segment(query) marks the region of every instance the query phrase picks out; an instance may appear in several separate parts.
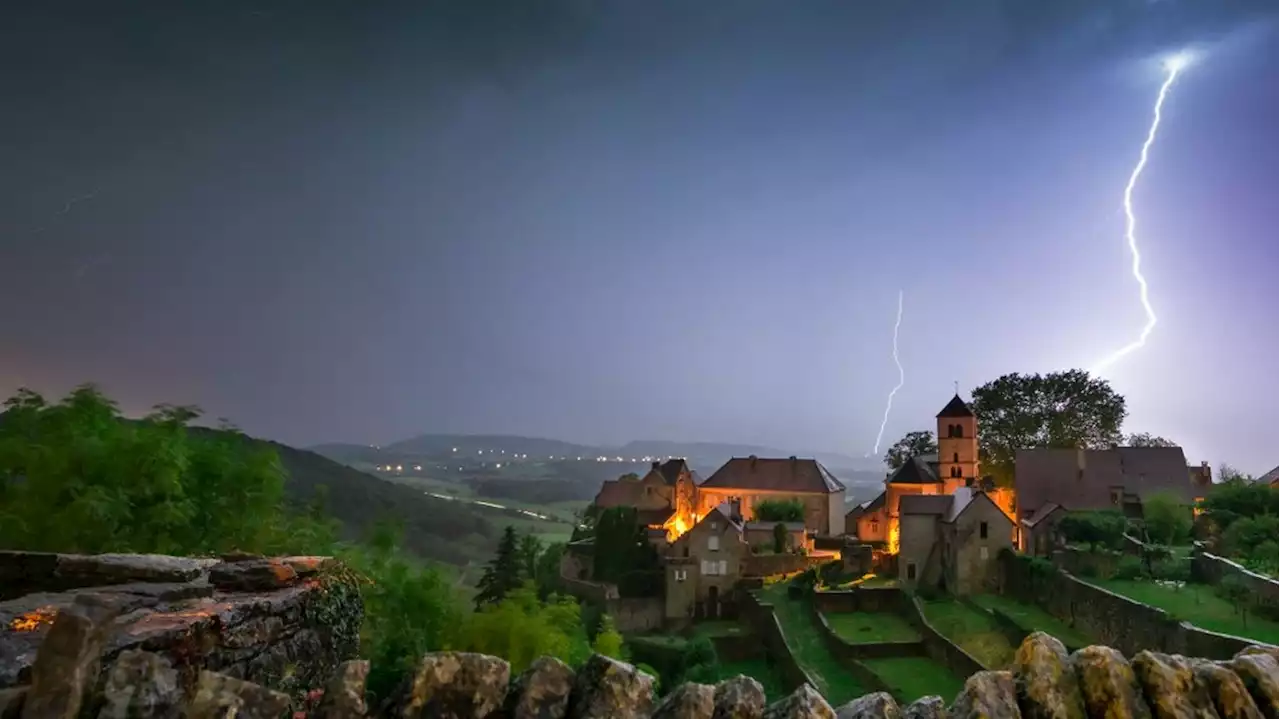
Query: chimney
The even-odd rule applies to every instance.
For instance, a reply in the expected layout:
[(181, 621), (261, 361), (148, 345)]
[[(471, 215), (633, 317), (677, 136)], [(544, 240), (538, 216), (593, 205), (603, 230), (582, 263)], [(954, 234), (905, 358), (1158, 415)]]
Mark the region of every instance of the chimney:
[(793, 463), (795, 463), (797, 461), (797, 457), (794, 455), (793, 455), (789, 457), (789, 460)]
[(741, 505), (741, 498), (734, 498), (730, 500), (730, 511), (731, 517), (734, 521), (741, 522), (742, 518)]

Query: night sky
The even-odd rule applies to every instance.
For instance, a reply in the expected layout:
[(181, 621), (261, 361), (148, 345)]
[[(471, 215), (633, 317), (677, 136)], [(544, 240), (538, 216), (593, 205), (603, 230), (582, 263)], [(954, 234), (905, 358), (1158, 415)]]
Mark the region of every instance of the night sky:
[(1149, 431), (1181, 442), (1192, 461), (1228, 462), (1256, 475), (1278, 463), (1277, 180), (1277, 6), (1274, 0), (912, 0), (607, 2), (95, 2), (7, 3), (0, 20), (0, 394), (24, 385), (52, 394), (95, 380), (132, 414), (159, 402), (193, 402), (255, 434), (303, 445), (325, 441), (386, 442), (423, 432), (514, 433), (604, 444), (639, 439), (729, 441), (861, 455), (870, 450), (896, 371), (889, 351), (898, 290), (906, 293), (900, 351), (906, 375), (885, 439), (931, 424), (958, 381), (962, 393), (1001, 374), (1084, 367), (1135, 338), (1144, 320), (1123, 234), (1122, 191), (1146, 133), (1165, 55), (1195, 43), (1202, 57), (1179, 78), (1135, 200), (1145, 270), (1159, 322), (1147, 345), (1103, 373), (1129, 401), (1128, 431)]

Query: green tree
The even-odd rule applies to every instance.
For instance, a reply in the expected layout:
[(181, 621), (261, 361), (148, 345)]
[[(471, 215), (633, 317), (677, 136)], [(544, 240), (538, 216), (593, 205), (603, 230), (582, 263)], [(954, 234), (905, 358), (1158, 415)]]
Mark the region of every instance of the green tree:
[(782, 523), (774, 524), (773, 531), (774, 552), (780, 554), (786, 551), (788, 532), (786, 525)]
[(799, 500), (763, 500), (756, 504), (754, 510), (755, 520), (763, 522), (803, 522), (805, 513), (804, 504)]
[(911, 431), (888, 448), (887, 452), (883, 459), (885, 463), (891, 471), (896, 470), (913, 457), (938, 453), (938, 447), (934, 434), (930, 431)]
[(602, 619), (600, 627), (593, 642), (592, 647), (595, 652), (615, 659), (623, 659), (623, 638), (617, 630), (611, 617), (606, 614)]
[(539, 598), (545, 599), (560, 589), (560, 563), (566, 547), (565, 543), (552, 543), (544, 549), (538, 560), (535, 582)]
[(1187, 505), (1177, 496), (1167, 492), (1161, 492), (1149, 496), (1143, 503), (1143, 519), (1150, 540), (1161, 544), (1170, 545), (1185, 544), (1189, 539), (1193, 521), (1192, 508)]
[(461, 650), (492, 654), (507, 659), (513, 672), (523, 671), (537, 658), (544, 655), (559, 658), (572, 665), (580, 664), (590, 652), (577, 603), (569, 598), (553, 597), (546, 603), (539, 602), (532, 584), (525, 584), (509, 592), (501, 601), (485, 606), (467, 619), (461, 628), (458, 646)]
[(1247, 584), (1237, 576), (1231, 575), (1222, 579), (1218, 586), (1218, 592), (1221, 596), (1232, 604), (1241, 619), (1242, 627), (1247, 627), (1247, 616), (1252, 598), (1252, 592)]
[(661, 570), (659, 557), (648, 539), (645, 526), (639, 523), (635, 509), (630, 507), (614, 507), (602, 512), (597, 520), (593, 558), (593, 576), (600, 581), (616, 583), (622, 596), (644, 596), (653, 594), (661, 590)]
[(1126, 416), (1125, 399), (1113, 390), (1106, 380), (1092, 377), (1081, 369), (1047, 374), (1009, 374), (973, 389), (971, 407), (977, 417), (980, 454), (985, 467), (1002, 485), (1011, 481), (1016, 450), (1046, 447), (1100, 449), (1119, 443), (1121, 439), (1120, 426)]
[(1127, 445), (1133, 447), (1178, 447), (1179, 445), (1165, 438), (1147, 433), (1130, 433), (1127, 439)]
[(477, 610), (488, 604), (493, 604), (501, 601), (512, 591), (520, 587), (522, 583), (522, 565), (519, 555), (517, 534), (512, 526), (508, 525), (504, 531), (494, 557), (488, 564), (478, 584), (478, 590), (474, 600)]
[(1267, 543), (1276, 544), (1279, 539), (1277, 535), (1280, 527), (1275, 514), (1239, 518), (1226, 528), (1221, 537), (1221, 551), (1231, 557), (1252, 557), (1256, 547)]
[(531, 533), (520, 536), (517, 552), (519, 559), (523, 580), (537, 583), (538, 562), (543, 550), (543, 545), (540, 539)]

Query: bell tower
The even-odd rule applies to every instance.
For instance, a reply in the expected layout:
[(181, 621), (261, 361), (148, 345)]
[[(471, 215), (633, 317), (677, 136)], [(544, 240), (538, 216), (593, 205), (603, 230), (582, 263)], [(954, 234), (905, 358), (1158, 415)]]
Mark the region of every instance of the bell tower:
[(976, 484), (979, 477), (977, 427), (977, 417), (957, 393), (953, 398), (937, 415), (938, 468), (939, 479), (944, 483), (944, 492), (951, 495), (958, 488)]

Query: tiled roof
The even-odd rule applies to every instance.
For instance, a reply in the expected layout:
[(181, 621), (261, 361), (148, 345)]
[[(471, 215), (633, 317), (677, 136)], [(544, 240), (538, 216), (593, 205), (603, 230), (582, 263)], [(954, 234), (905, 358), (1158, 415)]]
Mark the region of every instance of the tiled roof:
[(655, 468), (659, 470), (668, 485), (675, 485), (682, 472), (690, 470), (685, 459), (671, 459), (659, 465), (655, 462)]
[(923, 457), (912, 457), (895, 471), (889, 479), (889, 483), (910, 484), (932, 484), (940, 481)]
[(936, 418), (951, 418), (972, 417), (975, 415), (965, 402), (956, 394), (938, 414)]
[(899, 515), (917, 514), (936, 515), (945, 516), (952, 505), (953, 499), (952, 495), (931, 495), (909, 494), (899, 498)]
[(711, 475), (701, 486), (711, 488), (740, 488), (746, 490), (766, 490), (805, 493), (830, 493), (842, 491), (846, 488), (824, 467), (814, 459), (781, 458), (759, 458), (754, 457), (732, 458)]
[(594, 502), (597, 507), (603, 509), (621, 506), (635, 506), (643, 495), (643, 485), (637, 480), (605, 480), (602, 484)]
[(1266, 484), (1277, 481), (1278, 477), (1280, 477), (1280, 467), (1277, 467), (1266, 473), (1257, 479), (1256, 482)]
[(1055, 503), (1069, 510), (1098, 509), (1112, 508), (1111, 487), (1121, 487), (1124, 492), (1144, 499), (1157, 492), (1170, 492), (1190, 503), (1199, 491), (1188, 474), (1183, 450), (1178, 447), (1121, 447), (1105, 450), (1083, 450), (1043, 448), (1017, 451), (1015, 462), (1015, 485), (1020, 509), (1037, 511), (1046, 504)]
[(674, 509), (667, 507), (668, 508), (645, 509), (638, 509), (636, 513), (638, 522), (642, 525), (661, 525), (671, 518), (674, 513)]

